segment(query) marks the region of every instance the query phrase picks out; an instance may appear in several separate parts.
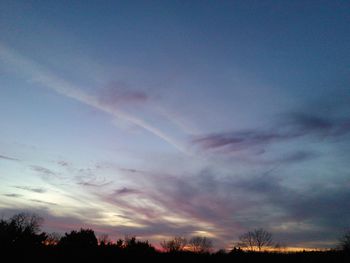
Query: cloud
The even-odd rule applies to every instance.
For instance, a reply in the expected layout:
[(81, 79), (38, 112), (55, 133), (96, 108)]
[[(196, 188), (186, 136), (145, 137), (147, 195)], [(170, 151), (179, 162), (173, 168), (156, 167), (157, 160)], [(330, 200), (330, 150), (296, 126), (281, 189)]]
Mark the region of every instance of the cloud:
[(318, 156), (316, 153), (308, 151), (297, 151), (283, 156), (274, 161), (274, 162), (283, 163), (290, 163), (306, 161), (314, 158)]
[(31, 165), (31, 169), (42, 174), (46, 176), (55, 176), (56, 174), (56, 173), (49, 169), (44, 167), (35, 165)]
[(199, 147), (204, 150), (209, 151), (216, 151), (226, 153), (248, 150), (256, 147), (267, 146), (275, 143), (291, 141), (298, 138), (305, 136), (328, 138), (336, 138), (350, 133), (350, 119), (340, 119), (321, 117), (303, 113), (293, 113), (288, 115), (284, 121), (274, 124), (274, 127), (268, 130), (259, 130), (261, 129), (242, 131), (235, 131), (223, 133), (218, 133), (194, 137), (191, 143)]
[[(135, 200), (128, 193), (135, 188), (122, 188), (111, 194), (101, 195), (102, 200), (122, 209), (123, 213), (146, 228), (151, 225), (152, 220), (156, 220), (169, 228), (178, 228), (179, 233), (184, 228), (194, 231), (205, 231), (214, 235), (218, 240), (230, 242), (241, 233), (257, 227), (262, 227), (272, 231), (276, 238), (290, 245), (302, 245), (302, 239), (294, 237), (301, 236), (309, 243), (304, 245), (315, 246), (317, 239), (311, 238), (320, 234), (326, 243), (331, 245), (350, 219), (350, 213), (342, 211), (350, 201), (348, 190), (349, 183), (334, 180), (331, 184), (323, 184), (308, 183), (297, 189), (288, 183), (281, 173), (281, 169), (275, 168), (260, 174), (251, 174), (241, 177), (220, 174), (215, 171), (206, 170), (194, 175), (162, 176), (156, 175), (139, 177), (138, 185), (142, 187), (142, 192), (138, 192)], [(305, 153), (298, 153), (291, 159), (299, 159), (310, 158)], [(178, 219), (174, 221), (168, 219), (173, 217)], [(120, 195), (116, 194), (120, 190)]]
[(75, 214), (59, 217), (51, 215), (45, 208), (50, 202), (45, 203), (35, 199), (30, 201), (43, 204), (42, 210), (37, 208), (40, 214), (45, 214), (47, 225), (52, 229), (60, 229), (65, 231), (83, 226), (93, 227), (98, 232), (109, 233), (119, 237), (127, 234), (149, 239), (159, 242), (159, 236), (183, 235), (188, 237), (199, 231), (203, 231), (211, 235), (217, 242), (218, 246), (225, 246), (230, 243), (242, 233), (250, 229), (262, 227), (272, 231), (277, 241), (282, 241), (288, 245), (306, 245), (301, 242), (307, 240), (309, 246), (314, 246), (319, 239), (315, 238), (321, 236), (328, 245), (332, 243), (350, 219), (350, 214), (345, 209), (350, 200), (350, 195), (348, 191), (349, 184), (346, 180), (342, 181), (333, 180), (327, 184), (310, 184), (298, 189), (289, 186), (280, 174), (280, 170), (276, 169), (259, 174), (251, 174), (244, 177), (237, 177), (233, 174), (223, 175), (214, 170), (204, 170), (197, 174), (166, 175), (162, 174), (140, 174), (134, 187), (124, 187), (108, 191), (90, 191), (111, 211), (115, 208), (115, 219), (110, 218), (110, 222), (105, 220), (104, 215), (99, 209), (91, 208), (87, 211), (79, 211), (79, 217)]
[(108, 185), (112, 183), (112, 181), (97, 182), (91, 181), (81, 181), (77, 183), (80, 185), (90, 187), (102, 187)]
[(140, 170), (129, 168), (119, 168), (120, 171), (125, 172), (131, 174), (136, 174), (138, 173), (142, 174), (145, 172)]
[(57, 164), (63, 167), (68, 167), (72, 164), (71, 163), (63, 160), (59, 161), (58, 160)]
[(49, 202), (41, 200), (35, 199), (30, 199), (31, 202), (40, 203), (41, 204), (48, 205), (52, 206), (50, 205), (56, 205), (54, 206), (59, 205), (57, 203)]
[[(134, 222), (144, 225), (146, 227), (155, 220), (162, 223), (163, 227), (174, 228), (179, 232), (186, 228), (193, 231), (186, 235), (192, 235), (195, 231), (205, 230), (210, 232), (219, 237), (223, 232), (223, 225), (228, 224), (229, 226), (238, 229), (234, 221), (229, 222), (232, 215), (235, 210), (240, 207), (239, 202), (234, 201), (233, 195), (230, 194), (231, 190), (228, 181), (219, 182), (212, 176), (204, 173), (199, 176), (182, 178), (178, 176), (171, 177), (167, 176), (161, 178), (155, 175), (151, 176), (147, 175), (143, 179), (141, 175), (139, 181), (139, 185), (142, 185), (142, 192), (133, 188), (124, 188), (118, 189), (111, 194), (103, 194), (99, 196), (103, 201), (115, 206), (122, 210), (125, 216), (132, 217)], [(131, 196), (137, 193), (137, 196)]]
[(137, 194), (142, 193), (138, 190), (136, 189), (126, 188), (128, 187), (123, 187), (123, 188), (115, 190), (114, 194), (118, 195), (122, 195)]
[(23, 195), (12, 193), (8, 194), (4, 194), (4, 196), (16, 198), (19, 198), (23, 196)]
[(98, 172), (97, 170), (101, 168), (100, 166), (96, 166), (93, 168), (86, 168), (82, 169), (82, 168), (75, 170), (77, 169), (71, 169), (72, 171), (71, 172), (75, 171), (74, 172), (80, 174), (74, 177), (74, 178), (77, 184), (80, 185), (88, 187), (98, 187), (96, 188), (103, 187), (109, 185), (114, 182), (110, 180), (108, 180), (104, 177), (98, 176)]
[[(313, 151), (295, 150), (297, 151), (293, 151), (282, 153), (275, 157), (261, 157), (259, 153), (255, 154), (253, 154), (250, 156), (245, 156), (240, 158), (240, 162), (245, 162), (248, 164), (255, 164), (270, 165), (291, 164), (298, 163), (311, 160), (316, 158), (320, 156), (321, 155)], [(265, 153), (266, 151), (262, 152)]]
[(3, 155), (0, 155), (0, 159), (12, 161), (21, 161), (19, 159), (7, 156)]
[(256, 131), (250, 130), (252, 131), (247, 131), (224, 133), (220, 133), (202, 136), (200, 136), (192, 141), (195, 145), (199, 145), (203, 149), (208, 150), (212, 150), (219, 149), (224, 152), (228, 152), (239, 151), (251, 148), (260, 145), (269, 144), (274, 142), (289, 139), (291, 136), (295, 138), (295, 135), (284, 134), (280, 134), (275, 132), (269, 132), (256, 130)]
[(322, 116), (322, 117), (304, 113), (292, 113), (287, 115), (286, 124), (292, 131), (294, 128), (294, 131), (297, 136), (310, 135), (320, 136), (327, 137), (336, 137), (344, 135), (350, 132), (349, 128), (350, 126), (350, 119), (342, 118), (338, 119), (330, 116)]
[(117, 107), (120, 107), (120, 105), (127, 105), (131, 104), (133, 105), (147, 102), (149, 99), (149, 97), (145, 92), (136, 90), (131, 90), (126, 84), (119, 82), (114, 82), (107, 87), (99, 91), (97, 95), (101, 103), (106, 104)]
[(315, 241), (324, 240), (327, 245), (335, 242), (337, 238), (348, 225), (350, 218), (350, 212), (344, 209), (350, 201), (350, 194), (348, 190), (349, 184), (348, 182), (334, 180), (327, 184), (315, 183), (303, 186), (303, 188), (296, 189), (288, 186), (281, 177), (268, 173), (268, 174), (236, 182), (234, 189), (239, 189), (249, 195), (254, 196), (258, 198), (254, 206), (254, 213), (250, 220), (248, 215), (242, 219), (241, 223), (250, 228), (260, 225), (271, 229), (276, 236), (288, 242), (292, 245), (305, 245), (308, 241), (310, 246), (315, 246)]
[(14, 188), (15, 188), (28, 191), (38, 193), (45, 193), (46, 191), (46, 189), (33, 187), (27, 186), (14, 186)]

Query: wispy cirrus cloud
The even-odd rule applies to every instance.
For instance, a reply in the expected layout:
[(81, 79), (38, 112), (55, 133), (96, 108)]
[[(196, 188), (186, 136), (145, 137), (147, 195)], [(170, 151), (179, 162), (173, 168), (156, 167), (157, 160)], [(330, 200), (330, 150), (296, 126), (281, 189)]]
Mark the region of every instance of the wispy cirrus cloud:
[[(186, 154), (186, 150), (183, 144), (171, 136), (155, 126), (141, 118), (121, 109), (121, 107), (116, 107), (115, 103), (107, 102), (104, 98), (106, 96), (98, 96), (86, 93), (84, 90), (65, 80), (60, 78), (45, 68), (31, 60), (22, 56), (2, 43), (0, 43), (0, 58), (8, 64), (13, 66), (25, 76), (33, 81), (42, 85), (64, 96), (78, 101), (108, 114), (109, 114), (115, 118), (120, 119), (137, 126), (160, 138), (177, 149)], [(111, 102), (126, 99), (136, 101), (144, 100), (148, 97), (141, 93), (127, 93), (116, 90), (108, 93), (112, 98)]]

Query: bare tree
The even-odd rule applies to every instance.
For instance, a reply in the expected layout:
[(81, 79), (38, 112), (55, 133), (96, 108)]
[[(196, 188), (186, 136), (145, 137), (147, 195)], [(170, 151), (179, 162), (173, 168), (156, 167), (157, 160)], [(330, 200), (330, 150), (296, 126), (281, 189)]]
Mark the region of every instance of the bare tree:
[(160, 243), (161, 247), (167, 252), (175, 252), (182, 251), (186, 245), (187, 244), (187, 240), (185, 238), (178, 236), (177, 236), (172, 239), (168, 240), (164, 240), (161, 242)]
[(43, 218), (37, 215), (33, 214), (23, 213), (19, 213), (10, 218), (10, 222), (18, 229), (22, 231), (26, 231), (31, 233), (34, 234), (38, 234), (41, 230), (41, 226), (43, 222)]
[(194, 236), (196, 237), (192, 237), (189, 241), (188, 244), (190, 251), (197, 253), (209, 253), (213, 246), (212, 241), (206, 237), (198, 236)]
[(255, 249), (255, 245), (254, 236), (253, 232), (249, 231), (239, 236), (239, 242), (237, 244), (238, 247), (247, 248), (249, 250), (253, 251)]
[(264, 229), (260, 228), (261, 229), (255, 229), (254, 231), (250, 231), (239, 236), (239, 241), (238, 246), (245, 248), (249, 250), (254, 251), (256, 248), (259, 252), (260, 251), (264, 248), (269, 247), (273, 244), (272, 239), (272, 234)]

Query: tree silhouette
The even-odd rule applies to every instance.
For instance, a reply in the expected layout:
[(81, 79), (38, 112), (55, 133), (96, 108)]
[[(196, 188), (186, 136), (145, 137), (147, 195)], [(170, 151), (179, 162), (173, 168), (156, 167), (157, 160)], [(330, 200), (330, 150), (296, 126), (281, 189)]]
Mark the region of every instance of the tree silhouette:
[(149, 240), (143, 241), (137, 240), (136, 237), (125, 237), (124, 244), (124, 249), (129, 252), (140, 254), (147, 254), (155, 252), (155, 248), (147, 241)]
[(212, 241), (206, 237), (199, 236), (195, 236), (190, 239), (188, 243), (189, 249), (191, 251), (195, 253), (209, 253), (213, 246)]
[(98, 238), (98, 244), (101, 246), (107, 246), (112, 245), (112, 242), (108, 235), (109, 234), (101, 234)]
[(0, 241), (1, 247), (29, 247), (38, 246), (42, 245), (46, 238), (46, 233), (42, 232), (40, 228), (43, 221), (43, 219), (35, 214), (19, 213), (7, 220), (0, 220)]
[(120, 249), (124, 248), (124, 240), (122, 239), (118, 239), (115, 244), (116, 247)]
[(60, 234), (54, 232), (49, 234), (48, 233), (46, 240), (44, 242), (45, 245), (48, 246), (56, 246), (59, 242), (61, 238)]
[(185, 238), (178, 236), (177, 236), (172, 239), (168, 240), (163, 240), (160, 244), (164, 251), (169, 252), (175, 252), (182, 251), (186, 245), (187, 244), (187, 240)]
[(91, 229), (80, 229), (80, 231), (74, 231), (74, 230), (69, 233), (65, 233), (65, 234), (60, 240), (58, 244), (59, 246), (67, 248), (93, 248), (97, 247), (98, 243), (97, 239), (93, 230)]
[(340, 238), (339, 242), (339, 246), (341, 250), (348, 252), (350, 252), (350, 230), (348, 231)]
[(257, 248), (260, 252), (264, 247), (268, 247), (272, 245), (272, 234), (268, 232), (261, 228), (250, 231), (239, 236), (239, 242), (237, 245), (240, 247), (246, 248), (249, 250), (253, 251)]

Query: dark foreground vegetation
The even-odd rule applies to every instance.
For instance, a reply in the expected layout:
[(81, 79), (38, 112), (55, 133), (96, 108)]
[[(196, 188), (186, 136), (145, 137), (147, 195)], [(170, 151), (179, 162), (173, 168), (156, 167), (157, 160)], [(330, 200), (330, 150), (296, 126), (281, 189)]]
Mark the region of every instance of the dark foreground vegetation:
[[(230, 251), (220, 250), (216, 252), (212, 251), (210, 239), (201, 237), (194, 237), (187, 242), (184, 238), (176, 237), (170, 240), (161, 242), (162, 250), (157, 250), (147, 241), (141, 241), (132, 236), (112, 242), (107, 235), (96, 238), (94, 231), (90, 229), (81, 229), (77, 231), (72, 231), (62, 236), (55, 234), (48, 234), (40, 230), (41, 219), (35, 215), (19, 214), (7, 220), (0, 220), (0, 262), (125, 262), (181, 262), (185, 261), (196, 262), (305, 262), (350, 262), (350, 234), (345, 234), (340, 240), (339, 249), (324, 251), (300, 252), (266, 252), (259, 246), (254, 252), (253, 249), (243, 250), (236, 247)], [(246, 239), (248, 235), (261, 234), (262, 228), (256, 231), (244, 234), (241, 242)], [(267, 244), (271, 244), (271, 236), (268, 235)], [(265, 238), (267, 233), (263, 232)]]

